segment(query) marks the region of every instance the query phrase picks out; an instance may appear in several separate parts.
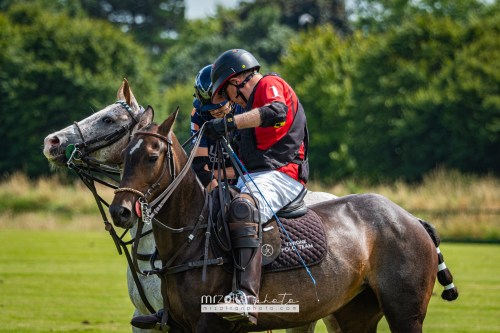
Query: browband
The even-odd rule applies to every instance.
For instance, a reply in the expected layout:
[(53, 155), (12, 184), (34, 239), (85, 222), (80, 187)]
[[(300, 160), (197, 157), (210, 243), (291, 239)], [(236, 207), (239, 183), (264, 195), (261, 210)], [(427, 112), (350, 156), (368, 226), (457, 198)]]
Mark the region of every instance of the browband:
[(169, 132), (168, 137), (163, 136), (159, 134), (151, 132), (138, 131), (133, 135), (142, 134), (147, 135), (154, 136), (161, 139), (165, 141), (169, 144), (172, 145), (171, 132)]

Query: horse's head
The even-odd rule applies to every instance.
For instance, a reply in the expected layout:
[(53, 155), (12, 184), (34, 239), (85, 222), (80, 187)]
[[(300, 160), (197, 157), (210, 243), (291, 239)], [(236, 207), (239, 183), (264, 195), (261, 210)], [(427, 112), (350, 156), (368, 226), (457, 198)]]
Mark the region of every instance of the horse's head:
[[(113, 132), (132, 122), (132, 116), (122, 104), (112, 104), (81, 121), (66, 128), (48, 135), (44, 141), (44, 154), (50, 163), (58, 167), (64, 167), (68, 159), (65, 152), (68, 146), (83, 142), (82, 134), (85, 138), (85, 142)], [(135, 131), (153, 120), (152, 108), (150, 113), (143, 112), (142, 113), (126, 79), (124, 81), (117, 94), (118, 100), (124, 101), (130, 106), (132, 114), (139, 121), (132, 130)], [(114, 143), (91, 153), (90, 157), (109, 164), (121, 164), (120, 153), (127, 145), (129, 135), (124, 135), (121, 139)], [(102, 145), (102, 141), (89, 145), (88, 149)]]
[(133, 136), (129, 144), (121, 153), (121, 159), (123, 163), (123, 170), (122, 179), (118, 190), (109, 208), (115, 226), (127, 229), (132, 228), (138, 220), (137, 211), (139, 207), (138, 199), (144, 197), (140, 194), (148, 196), (142, 199), (150, 202), (163, 191), (173, 178), (172, 171), (177, 170), (185, 164), (185, 154), (171, 130), (177, 115), (177, 110), (165, 120), (161, 125), (150, 123)]

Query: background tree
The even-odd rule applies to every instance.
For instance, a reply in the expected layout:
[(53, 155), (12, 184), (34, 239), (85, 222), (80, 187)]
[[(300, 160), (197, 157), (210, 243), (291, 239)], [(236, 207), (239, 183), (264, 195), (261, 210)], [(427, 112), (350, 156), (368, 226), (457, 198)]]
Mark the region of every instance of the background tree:
[(0, 0), (0, 11), (6, 11), (12, 5), (18, 3), (33, 3), (41, 5), (45, 10), (49, 10), (58, 13), (63, 12), (68, 15), (73, 16), (101, 18), (110, 22), (125, 32), (132, 34), (139, 43), (145, 46), (156, 55), (164, 51), (177, 38), (178, 33), (185, 21), (185, 7), (184, 0), (142, 0), (138, 1), (128, 0), (67, 0), (63, 1), (43, 0)]
[(372, 0), (354, 0), (353, 12), (351, 16), (354, 27), (362, 30), (366, 33), (371, 32), (382, 32), (390, 28), (401, 24), (406, 19), (410, 19), (416, 15), (433, 14), (436, 19), (446, 17), (459, 21), (465, 22), (471, 16), (477, 14), (481, 14), (488, 8), (483, 1), (475, 0)]
[(0, 13), (0, 101), (0, 113), (2, 117), (0, 124), (0, 131), (4, 146), (9, 148), (0, 151), (0, 169), (1, 173), (25, 169), (32, 177), (48, 172), (48, 168), (40, 167), (48, 164), (42, 153), (43, 138), (49, 133), (67, 126), (75, 120), (79, 120), (113, 102), (124, 77), (128, 78), (140, 103), (155, 105), (158, 100), (150, 98), (157, 89), (155, 80), (148, 68), (148, 59), (140, 46), (131, 38), (107, 22), (93, 19), (77, 18), (44, 10), (39, 3), (22, 3), (11, 6), (6, 13)]
[(244, 19), (258, 8), (270, 6), (277, 6), (281, 12), (280, 23), (290, 27), (297, 31), (306, 26), (311, 26), (324, 25), (328, 23), (332, 25), (337, 33), (344, 36), (349, 34), (351, 30), (347, 17), (344, 0), (256, 0), (254, 1), (245, 1), (240, 4), (240, 18)]
[(500, 158), (494, 152), (500, 139), (499, 123), (500, 119), (500, 78), (497, 58), (500, 54), (499, 14), (494, 5), (481, 16), (470, 16), (465, 23), (449, 18), (427, 14), (406, 19), (384, 32), (365, 37), (359, 32), (347, 40), (334, 39), (332, 30), (321, 29), (301, 35), (300, 39), (291, 44), (286, 57), (282, 58), (283, 73), (296, 89), (307, 111), (311, 137), (311, 166), (324, 178), (338, 179), (349, 175), (376, 181), (393, 180), (401, 177), (408, 180), (418, 180), (426, 173), (440, 165), (468, 172), (486, 173), (490, 171), (499, 172)]
[(156, 53), (162, 52), (169, 44), (170, 40), (177, 38), (178, 32), (184, 22), (185, 8), (185, 4), (183, 0), (143, 0), (139, 1), (135, 0), (80, 0), (83, 8), (87, 11), (90, 16), (104, 18), (117, 25), (125, 32), (130, 31), (135, 37), (138, 42), (148, 46)]
[(225, 9), (219, 6), (215, 15), (206, 19), (188, 21), (180, 32), (179, 37), (166, 52), (162, 59), (163, 77), (162, 81), (166, 84), (171, 85), (178, 82), (185, 83), (199, 71), (204, 66), (213, 62), (223, 52), (233, 48), (243, 48), (254, 54), (265, 69), (277, 64), (288, 42), (294, 38), (298, 31), (322, 24), (333, 23), (339, 34), (343, 36), (349, 33), (343, 0), (328, 1), (322, 0), (268, 0), (264, 1), (258, 0), (254, 2), (242, 2), (237, 9)]

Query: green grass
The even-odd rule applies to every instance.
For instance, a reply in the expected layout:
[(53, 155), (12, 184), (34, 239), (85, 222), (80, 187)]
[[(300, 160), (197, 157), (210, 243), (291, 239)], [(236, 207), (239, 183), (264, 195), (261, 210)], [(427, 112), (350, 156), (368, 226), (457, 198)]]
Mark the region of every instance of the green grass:
[[(50, 231), (18, 230), (0, 230), (0, 332), (107, 332), (111, 331), (122, 332), (131, 331), (129, 321), (133, 313), (133, 307), (128, 296), (126, 280), (126, 258), (119, 255), (108, 233), (102, 232)], [(91, 324), (83, 324), (86, 320)]]
[[(131, 332), (129, 321), (134, 311), (128, 296), (125, 271), (125, 257), (117, 255), (116, 249), (107, 232), (77, 231), (4, 230), (0, 234), (0, 332)], [(460, 295), (455, 302), (446, 302), (439, 297), (442, 288), (438, 283), (435, 289), (436, 295), (432, 297), (424, 325), (424, 332), (500, 332), (500, 245), (453, 244), (445, 243), (440, 246), (447, 265), (453, 273)], [(379, 326), (379, 332), (389, 332), (386, 322), (382, 320)], [(321, 321), (315, 332), (327, 332)]]

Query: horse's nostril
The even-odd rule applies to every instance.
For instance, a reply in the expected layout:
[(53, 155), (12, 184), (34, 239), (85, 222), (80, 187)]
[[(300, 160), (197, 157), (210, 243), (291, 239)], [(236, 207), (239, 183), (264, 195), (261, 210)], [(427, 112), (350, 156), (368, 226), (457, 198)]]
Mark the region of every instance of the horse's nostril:
[(49, 145), (51, 148), (59, 146), (60, 142), (58, 138), (56, 137), (49, 139)]
[(122, 207), (121, 211), (120, 212), (120, 216), (122, 221), (125, 222), (129, 221), (129, 220), (131, 216), (131, 211), (129, 209)]

